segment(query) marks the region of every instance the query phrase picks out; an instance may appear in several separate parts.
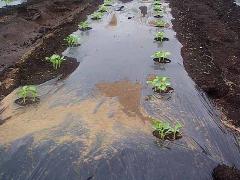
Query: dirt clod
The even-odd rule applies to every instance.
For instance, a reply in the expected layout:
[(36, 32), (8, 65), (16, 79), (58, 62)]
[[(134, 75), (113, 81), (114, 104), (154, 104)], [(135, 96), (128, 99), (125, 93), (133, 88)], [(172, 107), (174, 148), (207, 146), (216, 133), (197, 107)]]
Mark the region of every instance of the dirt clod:
[(231, 167), (224, 165), (219, 165), (215, 168), (214, 169), (212, 175), (214, 180), (240, 180), (240, 171), (237, 169), (233, 167)]

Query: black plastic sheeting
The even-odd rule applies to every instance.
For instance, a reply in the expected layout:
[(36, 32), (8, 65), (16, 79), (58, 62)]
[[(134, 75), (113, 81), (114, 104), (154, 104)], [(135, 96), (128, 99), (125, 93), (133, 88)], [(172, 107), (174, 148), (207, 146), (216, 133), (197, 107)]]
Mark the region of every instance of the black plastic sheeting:
[[(38, 87), (42, 98), (36, 109), (36, 117), (38, 109), (43, 116), (50, 117), (50, 111), (55, 112), (53, 108), (62, 108), (61, 115), (65, 120), (48, 133), (48, 137), (35, 143), (35, 134), (46, 130), (45, 128), (36, 132), (32, 132), (23, 137), (19, 137), (5, 144), (1, 142), (0, 151), (0, 180), (89, 180), (93, 179), (102, 180), (160, 180), (180, 179), (193, 180), (211, 179), (212, 170), (219, 162), (240, 167), (240, 160), (239, 145), (235, 136), (227, 130), (220, 122), (220, 114), (215, 109), (204, 93), (199, 90), (184, 69), (180, 53), (181, 45), (175, 37), (175, 33), (171, 27), (171, 15), (168, 8), (166, 8), (165, 20), (169, 22), (169, 27), (164, 29), (169, 41), (159, 44), (154, 42), (154, 34), (159, 30), (152, 26), (153, 14), (151, 2), (143, 2), (134, 1), (124, 4), (125, 8), (122, 12), (109, 12), (101, 22), (92, 22), (93, 30), (86, 33), (74, 32), (82, 37), (82, 46), (68, 49), (63, 54), (78, 59), (81, 63), (77, 70), (70, 76), (62, 82), (50, 81)], [(77, 116), (71, 114), (71, 105), (85, 100), (89, 98), (97, 98), (95, 85), (101, 82), (107, 82), (112, 83), (126, 79), (133, 83), (137, 82), (143, 85), (141, 103), (148, 115), (171, 122), (180, 121), (184, 126), (182, 139), (172, 142), (162, 142), (151, 135), (151, 130), (147, 134), (136, 128), (130, 129), (125, 137), (114, 139), (104, 128), (95, 134), (96, 138), (89, 146), (85, 145), (91, 138), (91, 129), (86, 128), (83, 122), (94, 121), (81, 115)], [(146, 84), (146, 78), (153, 73), (171, 77), (174, 92), (166, 97), (153, 96), (151, 100), (145, 102), (145, 96), (152, 95), (152, 90)], [(164, 66), (154, 63), (150, 56), (160, 48), (171, 51), (172, 62)], [(36, 118), (27, 108), (19, 113), (20, 109), (14, 108), (11, 121), (18, 117), (28, 117), (29, 123)], [(61, 143), (54, 141), (52, 137), (60, 137), (67, 134), (82, 138), (77, 141), (65, 141)], [(14, 107), (9, 99), (13, 101), (11, 95), (2, 102), (8, 107), (5, 111)], [(127, 127), (120, 123), (113, 128), (116, 133), (124, 131)], [(117, 20), (113, 27), (108, 24), (114, 13)], [(147, 14), (142, 15), (139, 7), (147, 7)], [(106, 145), (104, 140), (113, 138), (113, 142)], [(106, 101), (100, 101), (95, 108), (99, 108)], [(113, 8), (123, 4), (115, 3)], [(128, 20), (130, 16), (134, 18)], [(0, 128), (4, 128), (4, 123)]]

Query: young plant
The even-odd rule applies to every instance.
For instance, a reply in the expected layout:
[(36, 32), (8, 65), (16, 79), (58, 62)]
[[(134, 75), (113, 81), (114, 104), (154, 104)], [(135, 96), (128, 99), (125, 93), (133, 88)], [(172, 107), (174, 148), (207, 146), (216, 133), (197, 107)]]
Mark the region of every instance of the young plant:
[(161, 5), (154, 5), (153, 10), (156, 11), (162, 11), (163, 10)]
[(161, 62), (165, 62), (165, 60), (172, 54), (170, 52), (166, 51), (158, 51), (154, 53), (151, 57), (155, 59), (158, 59), (160, 63)]
[(173, 139), (176, 139), (176, 135), (181, 133), (180, 132), (180, 131), (183, 126), (178, 122), (177, 123), (173, 128), (171, 126), (170, 132), (173, 133)]
[(154, 91), (156, 92), (157, 91), (163, 92), (167, 91), (167, 90), (170, 86), (171, 85), (170, 80), (168, 77), (160, 76), (156, 76), (153, 80), (147, 81), (147, 84), (151, 84), (149, 85), (153, 86)]
[(14, 1), (12, 0), (2, 0), (7, 6), (9, 4)]
[(64, 60), (64, 56), (62, 56), (62, 57), (56, 54), (54, 54), (50, 57), (46, 57), (45, 59), (49, 61), (53, 64), (54, 69), (56, 69), (60, 68), (60, 67), (62, 63), (65, 59)]
[(161, 19), (162, 20), (157, 20), (155, 23), (157, 28), (158, 27), (165, 27), (167, 23), (163, 20)]
[(91, 29), (90, 25), (89, 25), (88, 21), (83, 21), (85, 22), (80, 22), (78, 26), (79, 28), (80, 29), (84, 31), (87, 30)]
[(159, 1), (155, 1), (153, 4), (154, 6), (161, 5), (163, 4)]
[(99, 12), (103, 13), (106, 12), (107, 12), (108, 8), (106, 6), (102, 5), (101, 5), (98, 11)]
[(79, 37), (75, 35), (70, 35), (68, 36), (64, 39), (68, 46), (71, 47), (75, 46), (79, 44)]
[(99, 20), (103, 17), (103, 13), (99, 12), (95, 12), (91, 15), (91, 19), (95, 20)]
[(18, 96), (23, 99), (23, 103), (25, 103), (27, 98), (33, 98), (33, 101), (35, 101), (37, 96), (37, 90), (36, 86), (30, 85), (25, 85), (27, 86), (23, 86), (18, 92)]
[(156, 11), (154, 16), (155, 18), (159, 18), (163, 17), (163, 11)]
[(153, 120), (153, 129), (158, 132), (159, 136), (160, 134), (160, 139), (164, 140), (166, 136), (167, 135), (171, 133), (170, 128), (171, 130), (171, 127), (169, 123), (168, 122), (164, 122), (156, 120)]
[(157, 41), (161, 41), (162, 42), (163, 41), (165, 37), (165, 34), (162, 30), (161, 32), (157, 32), (155, 36), (155, 38)]
[(111, 6), (112, 4), (112, 0), (104, 0), (104, 4), (102, 5), (107, 6)]

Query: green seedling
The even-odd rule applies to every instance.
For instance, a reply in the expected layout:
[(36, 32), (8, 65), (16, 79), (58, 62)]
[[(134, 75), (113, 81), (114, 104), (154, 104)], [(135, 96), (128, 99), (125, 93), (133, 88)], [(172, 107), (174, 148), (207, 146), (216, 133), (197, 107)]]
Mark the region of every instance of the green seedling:
[(7, 6), (9, 4), (14, 1), (12, 0), (2, 0)]
[(180, 132), (180, 131), (183, 126), (178, 122), (177, 123), (173, 128), (170, 129), (170, 130), (173, 134), (173, 138), (176, 139), (176, 135), (181, 133)]
[(68, 46), (71, 47), (75, 46), (79, 44), (79, 37), (75, 35), (70, 35), (68, 36), (64, 39)]
[(149, 85), (153, 86), (154, 91), (156, 91), (165, 92), (170, 86), (171, 85), (170, 80), (168, 77), (161, 76), (157, 76), (152, 80), (147, 81), (147, 84), (151, 84)]
[(161, 19), (159, 21), (158, 19), (155, 23), (157, 28), (158, 27), (165, 27), (167, 23), (163, 20)]
[[(162, 42), (163, 41), (165, 37), (165, 34), (162, 30), (161, 32), (157, 32), (155, 36), (156, 41), (157, 40), (160, 40)], [(157, 53), (157, 55), (158, 55), (158, 54)]]
[(161, 62), (162, 61), (163, 62), (172, 54), (170, 52), (166, 51), (158, 51), (154, 53), (151, 57), (155, 59), (155, 58), (160, 60), (158, 61)]
[(161, 18), (159, 17), (163, 17), (163, 11), (156, 11), (154, 17)]
[(163, 4), (159, 1), (155, 1), (153, 4), (154, 6), (158, 5), (162, 5)]
[(64, 56), (62, 56), (62, 57), (56, 54), (54, 54), (50, 57), (46, 57), (45, 59), (49, 61), (53, 64), (54, 69), (56, 69), (60, 68), (60, 67), (62, 63), (65, 59), (64, 60)]
[(103, 13), (99, 12), (95, 12), (91, 15), (91, 19), (95, 20), (99, 20), (103, 17)]
[(161, 139), (164, 140), (166, 136), (167, 135), (171, 133), (171, 127), (169, 123), (168, 122), (164, 122), (157, 120), (153, 120), (153, 129), (159, 133)]
[(104, 4), (102, 5), (107, 6), (111, 6), (112, 4), (112, 0), (104, 0)]
[(91, 28), (88, 22), (89, 21), (83, 21), (85, 22), (80, 22), (78, 26), (80, 28), (78, 29), (85, 30), (91, 29)]
[(156, 119), (150, 118), (152, 119), (152, 123), (154, 131), (158, 131), (156, 132), (160, 135), (160, 139), (165, 140), (165, 138), (168, 134), (169, 135), (174, 137), (171, 139), (175, 140), (177, 135), (177, 134), (181, 134), (181, 128), (183, 127), (178, 121), (177, 124), (176, 123), (175, 127), (171, 127), (171, 126), (168, 122), (164, 122)]
[(162, 11), (163, 10), (161, 5), (154, 5), (153, 10), (156, 11)]
[(23, 86), (18, 92), (18, 96), (23, 99), (24, 104), (25, 103), (27, 98), (33, 98), (33, 101), (35, 101), (37, 96), (37, 90), (36, 86), (30, 85), (25, 85), (27, 86)]
[(102, 5), (101, 5), (98, 11), (99, 12), (103, 13), (108, 11), (108, 8), (106, 6)]

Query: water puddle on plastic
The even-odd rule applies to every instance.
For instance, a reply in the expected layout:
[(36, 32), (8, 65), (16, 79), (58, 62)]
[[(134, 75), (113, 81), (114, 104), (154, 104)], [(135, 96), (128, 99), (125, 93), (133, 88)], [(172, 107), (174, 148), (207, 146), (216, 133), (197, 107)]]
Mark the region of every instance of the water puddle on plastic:
[[(225, 129), (220, 122), (219, 113), (215, 110), (205, 94), (199, 91), (184, 69), (180, 52), (182, 46), (175, 37), (176, 35), (171, 26), (172, 17), (167, 3), (163, 4), (166, 11), (164, 19), (169, 22), (169, 26), (163, 29), (169, 40), (161, 44), (154, 42), (154, 35), (159, 29), (152, 26), (154, 20), (152, 6), (150, 1), (134, 1), (127, 3), (115, 3), (111, 11), (105, 15), (103, 20), (97, 22), (91, 21), (93, 29), (87, 32), (78, 31), (74, 33), (81, 37), (81, 46), (68, 49), (62, 54), (79, 59), (80, 67), (63, 81), (52, 80), (38, 86), (41, 102), (37, 105), (22, 108), (17, 106), (13, 103), (16, 97), (16, 90), (3, 100), (2, 106), (7, 108), (2, 113), (2, 118), (8, 118), (6, 122), (0, 126), (0, 179), (64, 179), (124, 179), (149, 179), (153, 180), (166, 179), (211, 179), (211, 171), (219, 162), (240, 167), (240, 160), (239, 147), (234, 136)], [(152, 128), (148, 118), (150, 116), (174, 123), (178, 121), (184, 125), (182, 139), (171, 142), (161, 142), (152, 135)], [(166, 97), (153, 96), (153, 98), (146, 100), (147, 96), (152, 95), (152, 89), (145, 83), (150, 75), (161, 75), (170, 76), (174, 92)], [(170, 51), (172, 63), (163, 65), (155, 64), (150, 56), (156, 51), (161, 49)], [(125, 6), (122, 11), (113, 11), (118, 7)]]

